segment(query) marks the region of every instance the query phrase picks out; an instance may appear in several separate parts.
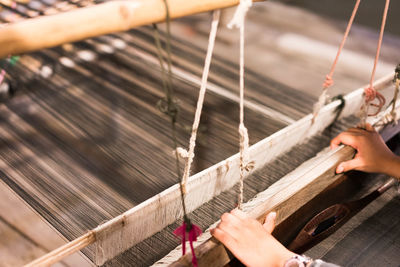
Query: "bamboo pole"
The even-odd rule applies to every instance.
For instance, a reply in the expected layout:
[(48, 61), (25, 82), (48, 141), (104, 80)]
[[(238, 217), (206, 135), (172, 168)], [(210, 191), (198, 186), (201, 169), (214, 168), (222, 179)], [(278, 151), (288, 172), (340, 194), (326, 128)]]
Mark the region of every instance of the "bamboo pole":
[[(78, 9), (58, 14), (30, 19), (6, 25), (0, 29), (0, 59), (10, 54), (17, 54), (56, 46), (65, 43), (77, 41), (96, 36), (127, 30), (136, 27), (152, 23), (158, 23), (164, 21), (166, 12), (163, 0), (130, 0), (124, 1), (118, 0), (92, 6)], [(238, 4), (240, 0), (203, 0), (199, 1), (193, 0), (168, 0), (171, 19), (199, 13), (233, 6)]]

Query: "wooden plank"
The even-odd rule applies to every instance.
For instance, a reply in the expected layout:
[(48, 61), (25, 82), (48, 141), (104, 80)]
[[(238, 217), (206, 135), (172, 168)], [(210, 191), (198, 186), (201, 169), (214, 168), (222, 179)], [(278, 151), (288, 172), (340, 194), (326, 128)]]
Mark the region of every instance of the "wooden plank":
[[(10, 225), (23, 234), (33, 243), (39, 248), (35, 249), (24, 251), (20, 255), (19, 251), (13, 251), (14, 256), (24, 260), (23, 264), (56, 248), (66, 243), (66, 239), (61, 235), (50, 225), (45, 221), (16, 194), (0, 179), (0, 215), (8, 225)], [(79, 253), (66, 258), (62, 261), (67, 265), (74, 266), (90, 266), (92, 265), (86, 257)], [(26, 257), (29, 253), (33, 253), (36, 257), (31, 257), (27, 260)], [(6, 246), (12, 246), (12, 244), (3, 244)], [(22, 264), (11, 264), (14, 266), (18, 266)]]
[[(148, 24), (161, 22), (165, 20), (165, 6), (163, 0), (132, 0), (128, 1), (113, 1), (84, 8), (77, 9), (63, 13), (31, 19), (5, 26), (0, 29), (0, 59), (10, 54), (19, 54), (25, 52), (37, 50), (49, 47), (53, 47), (61, 44), (85, 39), (114, 32), (125, 31), (132, 28)], [(168, 0), (171, 19), (189, 15), (233, 6), (238, 4), (240, 0), (208, 0), (198, 1), (176, 0)]]
[[(301, 208), (303, 204), (308, 202), (328, 187), (339, 180), (344, 174), (335, 175), (335, 169), (339, 163), (351, 159), (354, 155), (355, 151), (351, 147), (343, 145), (331, 152), (328, 147), (325, 152), (304, 163), (298, 168), (275, 183), (265, 191), (257, 195), (257, 197), (244, 205), (243, 210), (247, 213), (249, 217), (262, 221), (270, 211), (277, 211), (276, 226), (285, 220), (296, 211)], [(225, 266), (231, 259), (231, 254), (226, 250), (222, 244), (212, 237), (208, 230), (198, 241), (195, 250), (199, 266)], [(154, 266), (165, 266), (167, 265), (177, 267), (188, 266), (192, 266), (191, 260), (192, 256), (190, 252), (170, 265), (172, 259), (179, 255), (180, 249), (179, 247)], [(383, 135), (386, 139), (392, 137), (394, 133), (393, 129), (400, 129), (395, 126), (388, 126), (383, 129)], [(376, 118), (372, 121), (377, 122), (385, 116), (381, 115), (379, 118)], [(377, 130), (383, 128), (378, 125)], [(400, 111), (399, 106), (396, 110)], [(388, 134), (384, 134), (385, 130)]]
[[(0, 241), (0, 254), (1, 266), (6, 267), (21, 266), (46, 252), (43, 249), (32, 242), (28, 239), (21, 233), (13, 227), (0, 219), (0, 232), (2, 237)], [(57, 266), (59, 267), (66, 266), (60, 263)]]

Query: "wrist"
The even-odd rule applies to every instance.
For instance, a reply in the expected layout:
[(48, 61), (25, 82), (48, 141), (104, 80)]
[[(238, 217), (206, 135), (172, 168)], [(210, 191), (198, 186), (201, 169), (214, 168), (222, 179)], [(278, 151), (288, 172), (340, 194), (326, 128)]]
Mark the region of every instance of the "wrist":
[(304, 255), (300, 255), (296, 254), (287, 260), (283, 266), (284, 267), (310, 267), (313, 262), (314, 261), (310, 258)]
[(386, 174), (389, 176), (396, 177), (394, 178), (400, 179), (400, 157), (394, 154), (389, 159), (384, 161), (382, 173)]
[(280, 255), (279, 260), (276, 265), (276, 267), (284, 267), (287, 261), (292, 258), (296, 255), (297, 255), (297, 254), (290, 251), (286, 249), (286, 251)]

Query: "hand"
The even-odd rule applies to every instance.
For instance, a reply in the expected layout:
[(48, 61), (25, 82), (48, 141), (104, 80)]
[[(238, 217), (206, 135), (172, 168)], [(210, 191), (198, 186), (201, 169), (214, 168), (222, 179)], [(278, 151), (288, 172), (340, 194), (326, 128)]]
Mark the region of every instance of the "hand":
[(228, 213), (222, 215), (220, 224), (216, 228), (211, 230), (211, 234), (227, 247), (241, 262), (247, 266), (254, 267), (263, 267), (267, 266), (274, 267), (280, 267), (284, 266), (284, 263), (295, 254), (286, 249), (281, 243), (274, 238), (271, 234), (275, 226), (275, 221), (276, 213), (272, 212), (267, 215), (264, 225), (253, 219), (247, 218), (245, 213), (236, 209)]
[(340, 134), (331, 141), (331, 149), (335, 148), (340, 144), (348, 145), (357, 150), (357, 152), (354, 159), (340, 163), (335, 171), (338, 173), (346, 172), (350, 170), (358, 170), (366, 172), (383, 173), (394, 176), (399, 175), (400, 165), (398, 157), (394, 155), (386, 145), (381, 137), (370, 124), (366, 124), (366, 129), (352, 128)]

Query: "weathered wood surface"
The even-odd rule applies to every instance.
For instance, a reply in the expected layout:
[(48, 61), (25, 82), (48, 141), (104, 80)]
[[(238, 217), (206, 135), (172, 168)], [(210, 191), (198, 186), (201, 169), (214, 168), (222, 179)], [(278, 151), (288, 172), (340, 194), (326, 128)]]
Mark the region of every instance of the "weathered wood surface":
[[(5, 26), (0, 29), (0, 59), (10, 54), (18, 54), (22, 53), (60, 45), (64, 43), (72, 42), (100, 35), (123, 31), (136, 27), (152, 23), (157, 23), (165, 20), (166, 15), (165, 6), (162, 0), (132, 0), (128, 1), (113, 1), (54, 15), (28, 20)], [(168, 2), (171, 18), (176, 18), (198, 13), (229, 7), (239, 4), (239, 0), (205, 0), (201, 1), (175, 0), (169, 0)]]
[[(306, 254), (314, 258), (322, 258), (328, 261), (345, 266), (352, 266), (356, 265), (363, 266), (376, 265), (375, 263), (369, 264), (365, 263), (376, 262), (385, 263), (385, 266), (398, 266), (399, 258), (394, 252), (397, 248), (397, 238), (396, 234), (387, 234), (398, 231), (399, 226), (396, 219), (391, 216), (396, 214), (395, 209), (399, 209), (398, 196), (398, 188), (394, 187), (375, 201), (371, 203), (358, 214), (351, 219), (336, 232), (316, 246), (306, 252)], [(394, 137), (388, 145), (394, 150), (396, 154), (399, 154), (399, 135), (396, 139)], [(358, 177), (359, 173), (354, 173), (350, 178), (359, 180), (359, 183), (364, 183), (369, 180), (371, 175)], [(385, 250), (381, 249), (382, 244), (386, 244)], [(378, 178), (382, 184), (382, 174)], [(359, 195), (352, 198), (359, 198)], [(378, 183), (374, 183), (376, 188)], [(363, 250), (363, 253), (358, 253)]]
[[(398, 254), (400, 229), (399, 224), (399, 219), (397, 215), (400, 205), (397, 189), (394, 189), (383, 196), (370, 206), (364, 210), (359, 218), (356, 218), (347, 225), (343, 232), (339, 232), (341, 239), (334, 243), (329, 247), (325, 247), (325, 253), (321, 258), (329, 262), (335, 263), (341, 266), (399, 266), (400, 262), (400, 258)], [(347, 235), (343, 236), (344, 232)]]
[[(2, 181), (0, 181), (0, 218), (1, 222), (0, 231), (2, 238), (0, 244), (0, 258), (2, 262), (1, 266), (21, 266), (49, 252), (66, 243), (66, 239), (62, 235), (46, 222), (31, 208)], [(58, 266), (91, 266), (89, 260), (79, 253), (64, 259)], [(19, 254), (20, 251), (26, 251), (27, 253)]]
[[(260, 221), (264, 220), (266, 215), (271, 211), (277, 211), (276, 225), (278, 225), (303, 206), (303, 204), (308, 202), (331, 185), (338, 181), (344, 174), (335, 175), (335, 169), (339, 163), (351, 159), (354, 155), (354, 149), (348, 146), (342, 146), (334, 151), (325, 152), (301, 165), (299, 168), (282, 178), (265, 191), (257, 195), (255, 199), (245, 204), (243, 210), (247, 213), (249, 217), (254, 218)], [(231, 260), (231, 254), (227, 252), (223, 245), (213, 238), (208, 239), (211, 233), (206, 232), (198, 242), (202, 244), (194, 249), (200, 266), (224, 266)], [(169, 266), (191, 266), (191, 253), (188, 253), (177, 261)], [(383, 135), (387, 138), (392, 137), (395, 133), (390, 128), (394, 128), (398, 129), (398, 127), (390, 125), (386, 127), (391, 134)], [(162, 260), (156, 266), (162, 266), (165, 261)], [(380, 129), (381, 125), (375, 128)], [(165, 264), (168, 265), (168, 258)], [(399, 106), (396, 110), (400, 110)], [(176, 256), (175, 254), (170, 257)]]

